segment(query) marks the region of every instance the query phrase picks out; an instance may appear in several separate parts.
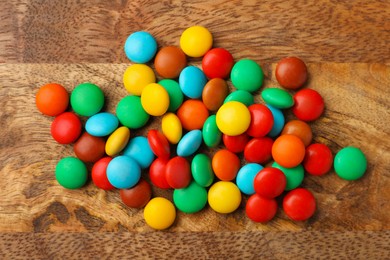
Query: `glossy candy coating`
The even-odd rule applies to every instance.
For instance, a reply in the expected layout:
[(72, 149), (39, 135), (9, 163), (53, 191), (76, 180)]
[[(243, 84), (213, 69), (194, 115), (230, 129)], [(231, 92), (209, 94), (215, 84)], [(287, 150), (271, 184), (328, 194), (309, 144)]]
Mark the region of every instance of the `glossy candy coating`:
[(193, 100), (189, 99), (191, 100), (186, 100), (177, 111), (177, 115), (179, 118), (184, 129), (189, 131), (197, 129), (202, 129), (204, 123), (208, 117), (209, 113), (206, 107), (201, 100)]
[(251, 195), (255, 193), (254, 185), (254, 181), (256, 176), (263, 168), (264, 167), (259, 164), (254, 163), (251, 163), (244, 165), (238, 172), (236, 179), (236, 184), (242, 193), (246, 194), (247, 195)]
[(214, 111), (218, 110), (223, 103), (228, 94), (229, 91), (228, 86), (225, 80), (220, 78), (214, 78), (210, 80), (209, 80), (204, 87), (202, 93), (202, 100), (208, 110), (213, 111)]
[(205, 154), (200, 153), (196, 155), (195, 155), (191, 163), (191, 170), (192, 176), (195, 182), (201, 186), (203, 187), (207, 187), (211, 185), (214, 179), (214, 173), (212, 169), (211, 159)]
[(166, 199), (161, 197), (155, 197), (148, 202), (144, 209), (144, 218), (146, 223), (151, 227), (158, 230), (163, 230), (168, 228), (174, 223), (176, 216), (176, 211), (173, 203)]
[(219, 213), (225, 214), (230, 213), (236, 210), (240, 206), (241, 200), (241, 194), (239, 189), (234, 183), (226, 181), (220, 181), (213, 184), (210, 188), (208, 192), (208, 202), (211, 208), (215, 211)]
[(170, 79), (177, 78), (184, 67), (186, 66), (187, 62), (186, 57), (183, 51), (179, 48), (175, 46), (165, 46), (158, 51), (154, 60), (154, 64), (156, 71), (161, 77)]
[(186, 159), (183, 157), (177, 156), (172, 158), (171, 158), (166, 165), (165, 170), (165, 177), (167, 182), (170, 186), (171, 187), (175, 189), (181, 189), (186, 187), (190, 184), (191, 180), (191, 172), (190, 165)]
[(110, 182), (108, 181), (107, 174), (106, 170), (109, 163), (112, 159), (112, 158), (107, 156), (102, 158), (96, 162), (94, 164), (92, 168), (91, 175), (93, 183), (99, 188), (105, 190), (111, 190), (115, 188), (116, 187), (112, 186)]
[(130, 131), (127, 127), (123, 126), (115, 130), (109, 137), (106, 142), (105, 150), (107, 155), (112, 156), (116, 155), (117, 154), (123, 150), (126, 146), (130, 138)]
[(73, 149), (77, 157), (84, 162), (95, 162), (102, 158), (105, 154), (105, 145), (106, 143), (104, 138), (93, 136), (86, 132), (84, 132), (79, 138), (75, 144), (74, 143)]
[(233, 57), (230, 52), (225, 49), (221, 48), (213, 48), (207, 52), (204, 56), (202, 60), (202, 68), (207, 77), (211, 79), (214, 78), (227, 78), (229, 75), (233, 66), (234, 60), (233, 62)]
[(267, 88), (262, 91), (261, 95), (266, 104), (268, 104), (276, 108), (283, 109), (289, 108), (293, 106), (294, 104), (294, 100), (290, 93), (283, 89), (277, 88)]
[(327, 145), (318, 143), (310, 144), (306, 149), (305, 157), (302, 163), (306, 172), (313, 175), (320, 176), (326, 174), (331, 169), (333, 162), (333, 156), (331, 151)]
[(239, 153), (244, 151), (245, 147), (246, 146), (250, 139), (250, 137), (245, 133), (243, 133), (243, 134), (235, 136), (230, 136), (223, 134), (223, 135), (222, 139), (225, 146), (228, 150), (234, 153)]
[(225, 98), (224, 103), (231, 101), (237, 101), (242, 103), (247, 106), (254, 104), (254, 99), (253, 95), (249, 92), (245, 90), (237, 90), (232, 92)]
[(250, 124), (251, 118), (250, 113), (247, 107), (243, 104), (239, 102), (235, 101), (231, 101), (222, 105), (216, 114), (216, 122), (218, 127), (222, 133), (233, 136), (239, 135), (245, 132), (248, 128)]
[(36, 95), (35, 99), (36, 105), (39, 111), (45, 115), (52, 116), (56, 116), (66, 111), (69, 103), (69, 95), (66, 89), (62, 85), (54, 83), (50, 83), (45, 85), (41, 86)]
[(187, 187), (180, 189), (175, 189), (173, 193), (173, 200), (176, 207), (181, 211), (185, 213), (195, 213), (201, 210), (206, 206), (207, 202), (207, 192), (205, 188), (197, 184), (196, 182), (192, 181)]
[(170, 188), (170, 186), (166, 180), (165, 173), (166, 164), (168, 163), (168, 159), (158, 158), (156, 158), (152, 163), (150, 166), (149, 171), (149, 176), (152, 183), (155, 186), (162, 189), (166, 189)]
[(300, 59), (296, 57), (287, 57), (279, 61), (276, 67), (275, 74), (276, 78), (280, 85), (288, 89), (297, 89), (303, 86), (307, 80), (307, 69), (305, 63)]
[(123, 155), (126, 155), (130, 157), (136, 161), (141, 168), (141, 169), (145, 169), (150, 166), (154, 159), (154, 154), (150, 146), (147, 138), (143, 136), (137, 136), (129, 141), (128, 145), (124, 148), (123, 153)]
[(212, 35), (209, 30), (202, 26), (191, 26), (185, 30), (182, 34), (180, 38), (180, 46), (185, 54), (191, 57), (201, 57), (212, 47), (213, 39)]
[(116, 114), (121, 124), (131, 129), (137, 129), (143, 127), (148, 121), (150, 117), (149, 115), (142, 106), (141, 102), (141, 98), (138, 96), (134, 96), (130, 95), (121, 99), (117, 105), (116, 110)]
[(233, 180), (236, 176), (240, 167), (240, 161), (238, 156), (230, 151), (225, 149), (222, 149), (217, 152), (216, 152), (212, 158), (212, 167), (215, 174), (220, 180), (225, 181), (229, 181)]
[(149, 33), (144, 31), (138, 31), (131, 34), (127, 39), (124, 45), (124, 50), (126, 55), (129, 60), (135, 63), (145, 63), (149, 61), (153, 58), (156, 53), (157, 49), (157, 43), (153, 36)]
[(283, 209), (289, 218), (295, 221), (303, 221), (308, 219), (314, 214), (316, 207), (316, 202), (314, 197), (312, 193), (308, 190), (304, 188), (297, 188), (287, 193), (283, 200)]
[(324, 101), (321, 95), (316, 91), (312, 89), (303, 89), (294, 94), (294, 100), (295, 103), (292, 109), (295, 116), (299, 119), (306, 122), (315, 120), (319, 118), (322, 114), (324, 110)]
[(248, 217), (250, 219), (255, 222), (264, 223), (265, 223), (273, 219), (277, 212), (278, 207), (275, 199), (268, 199), (261, 196), (257, 194), (252, 194), (254, 195), (250, 196), (247, 202), (245, 210)]
[(51, 125), (51, 134), (52, 136), (58, 143), (63, 144), (69, 144), (75, 142), (80, 135), (81, 133), (82, 125), (80, 120), (77, 115), (71, 112), (66, 112), (61, 114), (55, 118)]
[(151, 83), (155, 83), (156, 79), (155, 75), (152, 69), (148, 66), (144, 64), (133, 64), (128, 67), (125, 71), (123, 75), (123, 83), (126, 89), (129, 93), (133, 95), (140, 96), (142, 92), (145, 87), (146, 86)]
[(150, 115), (155, 116), (162, 116), (168, 110), (169, 104), (169, 97), (168, 93), (165, 88), (160, 85), (156, 83), (150, 83), (144, 88), (141, 94), (141, 102), (142, 106), (146, 112)]
[(169, 159), (170, 155), (170, 148), (169, 143), (167, 139), (162, 133), (157, 130), (152, 129), (148, 131), (147, 137), (150, 147), (154, 154), (158, 157), (160, 157), (164, 159)]
[(245, 90), (249, 92), (253, 92), (259, 90), (263, 83), (264, 75), (262, 69), (255, 61), (248, 59), (243, 59), (235, 63), (231, 71), (231, 75), (230, 75), (232, 83), (236, 88), (241, 90)]
[(121, 189), (120, 192), (120, 196), (123, 203), (127, 206), (133, 208), (142, 208), (150, 201), (152, 194), (152, 190), (150, 185), (148, 182), (141, 178), (137, 184), (133, 187), (129, 189)]
[(109, 135), (114, 131), (116, 130), (119, 124), (119, 121), (117, 117), (113, 114), (107, 112), (103, 112), (94, 115), (88, 119), (86, 123), (85, 128), (88, 133), (93, 136), (101, 137)]
[(302, 165), (301, 164), (293, 168), (286, 168), (281, 166), (275, 162), (272, 165), (272, 167), (280, 169), (284, 174), (286, 178), (286, 185), (285, 190), (288, 191), (296, 188), (300, 186), (304, 178), (304, 169)]
[(82, 83), (75, 87), (71, 94), (70, 100), (72, 108), (74, 112), (82, 116), (91, 116), (98, 113), (103, 107), (104, 103), (104, 96), (103, 92), (97, 85), (90, 83)]
[(294, 135), (282, 135), (275, 140), (272, 149), (272, 156), (277, 163), (284, 167), (288, 168), (292, 168), (297, 166), (303, 161), (305, 154), (305, 147), (303, 143), (300, 138), (299, 138)]
[(281, 132), (283, 128), (285, 123), (285, 119), (283, 113), (280, 109), (272, 107), (273, 106), (268, 105), (267, 106), (270, 110), (273, 116), (274, 122), (272, 127), (269, 133), (268, 132), (268, 136), (273, 137), (274, 137), (278, 136)]
[(207, 83), (207, 79), (205, 75), (202, 70), (201, 71), (198, 67), (192, 66), (188, 66), (182, 70), (179, 77), (179, 84), (183, 94), (189, 98), (196, 99), (201, 97), (204, 87)]
[(363, 152), (359, 148), (351, 146), (349, 146), (340, 150), (336, 155), (334, 159), (334, 166), (336, 174), (341, 178), (345, 180), (349, 180), (350, 181), (359, 179), (363, 176), (367, 169), (367, 160)]
[(131, 188), (137, 184), (140, 179), (141, 174), (141, 170), (139, 166), (135, 160), (128, 156), (122, 155), (114, 158), (110, 161), (107, 167), (107, 177), (109, 181), (115, 188), (122, 189), (127, 189)]
[(184, 135), (179, 142), (177, 146), (177, 155), (185, 157), (193, 154), (198, 150), (202, 143), (202, 132), (199, 130), (192, 130)]
[(251, 121), (249, 126), (246, 132), (249, 136), (256, 137), (262, 137), (268, 134), (271, 130), (273, 126), (274, 122), (273, 114), (272, 113), (269, 108), (262, 104), (253, 104), (248, 107), (251, 117)]
[(164, 87), (168, 94), (170, 103), (169, 102), (168, 112), (174, 112), (180, 107), (183, 102), (183, 94), (177, 81), (170, 79), (164, 79), (160, 81), (157, 83)]
[(61, 186), (68, 189), (77, 189), (82, 187), (86, 183), (88, 174), (86, 166), (80, 159), (73, 157), (65, 157), (58, 162), (56, 166), (55, 173), (56, 179)]
[(284, 127), (281, 134), (291, 134), (296, 136), (300, 138), (303, 142), (306, 147), (311, 143), (312, 139), (312, 132), (311, 128), (306, 122), (299, 120), (292, 120), (288, 122), (287, 122)]
[(172, 113), (167, 113), (163, 116), (161, 125), (162, 131), (165, 136), (171, 144), (176, 144), (179, 142), (182, 137), (182, 127), (180, 119), (178, 118), (176, 114)]
[(204, 123), (202, 131), (203, 140), (205, 144), (209, 147), (214, 147), (218, 146), (221, 140), (222, 134), (218, 127), (216, 123), (216, 116), (214, 115), (210, 115)]
[(273, 139), (272, 139), (268, 137), (260, 137), (258, 138), (254, 138), (247, 143), (244, 149), (244, 157), (247, 162), (257, 163), (260, 164), (264, 164), (271, 160), (272, 156), (272, 153)]
[(265, 198), (271, 199), (275, 198), (281, 194), (285, 190), (286, 184), (286, 178), (284, 174), (280, 169), (271, 167), (267, 167), (258, 172), (254, 179), (254, 188), (256, 193)]

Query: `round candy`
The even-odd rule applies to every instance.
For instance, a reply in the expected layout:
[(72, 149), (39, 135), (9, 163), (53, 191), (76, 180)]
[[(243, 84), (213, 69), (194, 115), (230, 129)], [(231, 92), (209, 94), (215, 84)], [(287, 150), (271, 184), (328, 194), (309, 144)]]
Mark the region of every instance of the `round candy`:
[(281, 110), (273, 107), (269, 105), (266, 106), (270, 109), (270, 110), (273, 116), (274, 122), (273, 126), (272, 126), (271, 130), (268, 134), (268, 136), (273, 137), (275, 137), (279, 135), (283, 128), (285, 121), (284, 115), (283, 114)]
[(129, 141), (128, 145), (124, 148), (123, 154), (128, 156), (135, 160), (141, 168), (141, 169), (145, 169), (150, 166), (153, 161), (154, 157), (154, 154), (151, 149), (147, 138), (143, 136), (137, 136)]
[(199, 130), (192, 130), (184, 135), (177, 145), (177, 155), (185, 157), (193, 154), (198, 150), (202, 143), (202, 132)]
[(153, 58), (156, 53), (157, 49), (157, 43), (153, 36), (149, 33), (144, 31), (139, 31), (131, 34), (127, 39), (124, 46), (124, 50), (126, 55), (128, 59), (135, 63), (145, 63), (149, 61)]
[(331, 168), (333, 163), (333, 156), (331, 150), (324, 144), (315, 143), (308, 146), (306, 149), (305, 157), (303, 163), (304, 168), (309, 174), (316, 175), (318, 176), (323, 175), (328, 172)]
[(192, 161), (191, 166), (192, 177), (196, 183), (203, 187), (207, 187), (211, 185), (214, 179), (214, 174), (212, 169), (211, 160), (206, 154), (204, 154), (200, 153), (200, 154), (195, 155)]
[(168, 94), (170, 103), (169, 104), (168, 110), (169, 112), (173, 112), (177, 110), (181, 105), (183, 102), (183, 94), (177, 81), (170, 79), (164, 79), (160, 81), (157, 83), (164, 87)]
[(115, 188), (122, 189), (127, 189), (132, 187), (136, 185), (140, 179), (141, 174), (141, 170), (139, 166), (135, 160), (128, 156), (122, 155), (114, 158), (110, 161), (107, 167), (107, 177), (109, 181)]
[(39, 89), (36, 95), (36, 105), (39, 111), (44, 114), (50, 116), (56, 116), (66, 111), (69, 103), (69, 96), (67, 91), (64, 87), (59, 84), (54, 83), (50, 83), (43, 86)]
[(249, 141), (250, 140), (249, 136), (245, 133), (243, 133), (243, 134), (235, 136), (229, 136), (224, 134), (222, 138), (225, 146), (228, 150), (234, 153), (239, 153), (244, 151), (245, 147)]
[(148, 121), (150, 117), (149, 115), (142, 106), (141, 102), (141, 98), (137, 96), (127, 96), (122, 98), (117, 105), (116, 112), (118, 118), (121, 124), (131, 129), (135, 129), (143, 127)]
[(186, 29), (182, 34), (180, 38), (180, 46), (183, 51), (187, 55), (191, 57), (201, 57), (212, 47), (213, 39), (212, 35), (205, 27), (201, 26), (193, 26)]
[(247, 106), (254, 104), (254, 99), (253, 95), (249, 92), (245, 90), (237, 90), (232, 92), (225, 98), (224, 103), (231, 101), (237, 101), (242, 103)]
[(240, 167), (240, 161), (238, 156), (230, 151), (225, 149), (222, 149), (217, 152), (214, 155), (212, 159), (212, 167), (215, 174), (220, 180), (225, 181), (229, 181), (233, 180), (236, 176)]
[(230, 52), (225, 49), (221, 48), (213, 48), (206, 53), (202, 60), (202, 68), (207, 77), (211, 79), (214, 78), (227, 78), (229, 75), (233, 66), (234, 60), (233, 62), (233, 57)]
[(287, 122), (283, 129), (282, 133), (280, 134), (291, 134), (296, 136), (300, 138), (303, 142), (305, 146), (307, 146), (311, 143), (312, 137), (312, 132), (311, 128), (306, 122), (299, 120), (292, 120), (288, 122)]
[(157, 130), (152, 129), (148, 131), (147, 137), (150, 147), (155, 155), (158, 157), (164, 158), (165, 159), (169, 159), (170, 155), (170, 148), (169, 143), (165, 136), (160, 132)]
[(246, 207), (246, 214), (248, 218), (255, 222), (264, 223), (265, 223), (273, 219), (277, 212), (278, 207), (275, 199), (268, 199), (261, 196), (257, 194), (252, 194), (254, 195), (250, 196), (247, 202)]
[(150, 201), (152, 194), (152, 190), (150, 185), (148, 182), (141, 178), (137, 184), (133, 187), (129, 189), (121, 189), (120, 192), (120, 196), (123, 203), (127, 206), (133, 208), (142, 208)]
[(214, 115), (210, 115), (204, 123), (202, 131), (203, 140), (205, 144), (209, 147), (214, 147), (218, 146), (221, 140), (222, 134), (218, 128), (216, 122), (216, 116)]
[(129, 93), (133, 95), (140, 96), (144, 87), (151, 83), (155, 83), (156, 79), (155, 75), (152, 69), (148, 66), (144, 64), (133, 64), (128, 67), (125, 71), (123, 77), (123, 83), (126, 89)]
[(214, 78), (210, 80), (209, 80), (204, 87), (202, 93), (202, 100), (208, 110), (213, 111), (215, 111), (219, 109), (219, 108), (223, 103), (229, 91), (226, 81), (220, 78)]
[(250, 124), (251, 118), (250, 112), (247, 107), (243, 104), (239, 102), (235, 101), (231, 101), (222, 105), (216, 114), (216, 121), (217, 125), (221, 132), (227, 135), (234, 136), (239, 135), (245, 132), (248, 128)]
[(179, 78), (179, 84), (181, 89), (185, 96), (194, 99), (200, 98), (202, 96), (202, 92), (207, 82), (207, 79), (202, 70), (194, 66), (188, 66), (181, 71)]
[(68, 189), (77, 189), (82, 187), (86, 183), (88, 174), (86, 166), (82, 161), (77, 158), (73, 157), (65, 157), (58, 162), (56, 166), (55, 173), (56, 179), (61, 186)]
[(182, 127), (181, 122), (177, 115), (173, 113), (168, 113), (163, 116), (161, 125), (162, 131), (163, 133), (170, 143), (175, 144), (179, 142), (182, 137)]
[(171, 187), (175, 189), (181, 189), (187, 187), (191, 181), (191, 173), (190, 166), (188, 162), (184, 157), (176, 156), (169, 160), (165, 168), (165, 177), (167, 182), (170, 186)]
[(97, 187), (104, 190), (110, 190), (114, 189), (114, 188), (108, 180), (106, 171), (109, 163), (112, 159), (111, 157), (103, 157), (94, 164), (92, 168), (91, 174), (92, 180)]
[(195, 182), (191, 182), (187, 187), (180, 189), (175, 189), (173, 193), (173, 200), (176, 207), (181, 211), (185, 213), (195, 213), (201, 210), (206, 206), (207, 202), (207, 192), (205, 188), (199, 185)]
[(127, 127), (123, 126), (121, 127), (120, 127), (112, 133), (109, 137), (106, 142), (105, 150), (107, 155), (112, 156), (116, 155), (117, 154), (123, 150), (126, 146), (130, 138), (130, 131)]
[(168, 229), (174, 222), (176, 217), (176, 213), (174, 205), (168, 200), (161, 197), (157, 197), (150, 200), (144, 209), (144, 218), (146, 223), (151, 227), (158, 230)]
[(70, 112), (65, 112), (55, 118), (51, 125), (51, 134), (52, 136), (58, 143), (63, 144), (69, 144), (75, 142), (80, 135), (82, 127), (81, 121), (80, 120), (74, 113)]
[(304, 85), (307, 79), (307, 69), (305, 63), (300, 59), (296, 57), (288, 57), (279, 61), (276, 67), (275, 76), (280, 85), (286, 88), (291, 89), (296, 89)]
[(321, 95), (316, 91), (312, 89), (303, 89), (294, 94), (294, 100), (295, 103), (292, 109), (295, 116), (299, 119), (305, 121), (311, 121), (315, 120), (320, 117), (323, 112), (324, 108), (324, 101)]
[(264, 75), (262, 69), (255, 61), (248, 59), (243, 59), (235, 63), (231, 71), (231, 80), (233, 85), (238, 89), (247, 91), (252, 92), (259, 90), (263, 83)]
[(160, 116), (164, 114), (168, 110), (169, 104), (169, 97), (168, 93), (165, 89), (165, 88), (160, 85), (156, 83), (151, 83), (146, 86), (143, 90), (141, 96), (141, 102), (142, 106), (146, 112), (150, 115), (155, 116)]
[(99, 112), (103, 108), (104, 102), (104, 96), (103, 92), (99, 87), (94, 84), (90, 83), (83, 83), (75, 87), (71, 94), (71, 100), (70, 98), (71, 105), (75, 113), (76, 113), (82, 116), (91, 116)]
[(276, 139), (272, 147), (272, 156), (277, 163), (284, 167), (288, 168), (292, 168), (297, 166), (303, 161), (305, 154), (305, 147), (302, 141), (297, 137), (293, 135), (282, 135)]
[(262, 104), (253, 104), (248, 107), (251, 117), (251, 121), (249, 127), (246, 132), (249, 136), (256, 137), (262, 137), (268, 134), (271, 130), (273, 126), (274, 122), (274, 120), (273, 115), (269, 108)]
[(367, 160), (363, 152), (358, 148), (352, 146), (348, 146), (340, 150), (336, 155), (334, 159), (334, 166), (336, 174), (341, 178), (345, 180), (357, 180), (363, 176), (367, 168)]
[(286, 184), (286, 178), (284, 174), (280, 169), (271, 167), (266, 167), (257, 174), (254, 179), (254, 189), (256, 193), (265, 198), (271, 199), (275, 198), (281, 194), (285, 190)]
[(201, 100), (186, 100), (177, 111), (177, 115), (179, 118), (184, 129), (189, 130), (187, 131), (198, 129), (202, 129), (204, 123), (208, 117), (209, 113), (206, 107)]
[(183, 51), (179, 48), (175, 46), (167, 46), (162, 48), (158, 51), (154, 61), (154, 65), (157, 72), (161, 77), (166, 78), (177, 78), (187, 63), (186, 57)]
[(291, 191), (284, 197), (283, 202), (283, 209), (289, 218), (295, 221), (303, 221), (308, 219), (314, 214), (316, 207), (316, 203), (315, 199), (313, 195), (309, 190), (303, 188), (299, 188)]
[(219, 213), (225, 214), (230, 213), (236, 210), (240, 206), (241, 200), (241, 194), (239, 189), (234, 183), (225, 181), (220, 181), (213, 184), (210, 188), (208, 192), (208, 202), (211, 208), (215, 211)]
[(79, 159), (85, 162), (95, 162), (102, 158), (105, 154), (105, 139), (98, 137), (93, 136), (85, 132), (80, 137), (74, 145), (73, 148), (76, 155)]
[(152, 163), (150, 166), (149, 171), (149, 176), (152, 183), (155, 186), (162, 189), (166, 189), (170, 188), (170, 186), (166, 180), (165, 173), (166, 164), (168, 163), (168, 159), (158, 158), (156, 158)]
[(247, 162), (257, 163), (260, 164), (264, 164), (271, 160), (272, 156), (272, 150), (273, 142), (274, 142), (271, 138), (267, 137), (261, 137), (257, 138), (254, 138), (247, 143), (244, 149), (244, 157)]
[(304, 178), (304, 169), (302, 165), (301, 164), (293, 168), (286, 168), (281, 166), (275, 162), (272, 165), (272, 167), (282, 170), (286, 178), (286, 185), (285, 190), (288, 191), (296, 188), (300, 186)]
[(264, 167), (259, 164), (254, 163), (250, 163), (245, 165), (238, 171), (238, 172), (236, 180), (236, 183), (241, 192), (247, 195), (251, 195), (255, 193), (254, 184), (254, 182), (255, 178), (259, 171), (261, 171)]
[(109, 135), (114, 131), (117, 129), (119, 122), (117, 117), (111, 113), (103, 112), (104, 113), (99, 113), (94, 115), (87, 120), (85, 127), (86, 130), (90, 135), (95, 136), (101, 137)]
[(267, 88), (262, 91), (261, 95), (266, 104), (268, 104), (276, 108), (283, 109), (292, 107), (294, 104), (294, 100), (290, 93), (283, 89), (277, 88)]

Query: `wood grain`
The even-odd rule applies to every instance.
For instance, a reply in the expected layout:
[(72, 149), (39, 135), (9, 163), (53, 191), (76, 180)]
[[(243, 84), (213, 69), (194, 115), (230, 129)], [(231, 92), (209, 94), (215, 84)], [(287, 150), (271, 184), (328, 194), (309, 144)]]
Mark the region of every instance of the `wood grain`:
[(123, 52), (123, 44), (129, 34), (138, 30), (145, 30), (150, 32), (157, 38), (160, 45), (178, 45), (180, 35), (185, 28), (197, 24), (206, 26), (213, 32), (215, 45), (226, 48), (231, 51), (236, 58), (246, 57), (259, 59), (263, 62), (276, 62), (284, 56), (298, 55), (308, 62), (366, 62), (389, 63), (390, 21), (390, 2), (386, 0), (378, 1), (369, 0), (343, 1), (328, 0), (308, 1), (293, 0), (253, 1), (232, 0), (202, 1), (117, 0), (113, 1), (97, 0), (85, 1), (11, 0), (1, 2), (0, 16), (0, 62), (74, 63), (86, 62), (99, 63), (119, 63), (128, 61)]

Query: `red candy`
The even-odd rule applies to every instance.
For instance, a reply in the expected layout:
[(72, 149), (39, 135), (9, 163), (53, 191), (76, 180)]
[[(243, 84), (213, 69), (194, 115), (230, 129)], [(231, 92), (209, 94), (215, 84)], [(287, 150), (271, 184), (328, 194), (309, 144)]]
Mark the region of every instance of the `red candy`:
[(314, 213), (316, 208), (316, 204), (315, 199), (312, 193), (308, 190), (304, 188), (298, 188), (291, 191), (284, 197), (283, 204), (283, 208), (288, 217), (296, 221), (301, 221), (309, 219)]
[(311, 121), (315, 120), (320, 117), (323, 112), (324, 108), (324, 101), (321, 95), (316, 91), (312, 89), (303, 89), (299, 91), (294, 95), (294, 105), (292, 109), (295, 116), (299, 119), (303, 121)]
[(331, 168), (333, 163), (333, 156), (331, 151), (326, 145), (318, 143), (317, 143), (309, 145), (306, 149), (305, 158), (304, 157), (303, 165), (305, 169), (309, 174), (316, 175), (318, 176), (323, 175), (328, 172)]
[(286, 88), (291, 89), (296, 89), (302, 86), (306, 82), (307, 78), (307, 67), (303, 61), (296, 57), (287, 57), (278, 62), (275, 73), (276, 78), (280, 85)]
[(74, 113), (70, 112), (65, 112), (56, 117), (52, 123), (51, 128), (51, 134), (52, 136), (58, 143), (63, 144), (69, 144), (75, 142), (80, 135), (81, 133), (82, 125), (80, 119)]
[(167, 139), (162, 133), (157, 130), (149, 130), (147, 137), (150, 147), (154, 154), (158, 157), (160, 157), (164, 159), (169, 159), (170, 157), (170, 148), (169, 143)]
[(110, 190), (114, 189), (114, 188), (108, 180), (106, 172), (107, 167), (109, 163), (112, 159), (111, 157), (103, 157), (95, 163), (92, 169), (92, 180), (97, 187), (104, 190)]
[(203, 71), (207, 77), (211, 79), (214, 78), (227, 78), (229, 75), (234, 63), (232, 55), (226, 49), (220, 48), (215, 48), (208, 51), (203, 58), (202, 63), (202, 67)]
[(250, 218), (252, 221), (257, 222), (264, 223), (270, 221), (276, 215), (278, 206), (277, 207), (277, 203), (275, 199), (269, 199), (262, 197), (261, 196), (257, 194), (252, 194), (254, 195), (251, 195), (247, 202), (246, 207), (246, 213), (249, 219)]
[(140, 180), (135, 186), (130, 189), (121, 189), (120, 191), (120, 195), (123, 203), (129, 207), (134, 208), (142, 208), (148, 203), (151, 198), (152, 194), (152, 190), (150, 184), (146, 181), (144, 179), (140, 179)]
[(251, 115), (251, 122), (247, 131), (247, 135), (254, 137), (262, 137), (268, 134), (271, 130), (273, 126), (274, 121), (272, 113), (265, 105), (261, 104), (253, 104), (248, 107), (249, 111)]
[(270, 199), (276, 198), (278, 196), (283, 192), (286, 186), (286, 178), (283, 172), (279, 168), (266, 167), (259, 172), (256, 176), (254, 180), (254, 188), (256, 193), (263, 197)]
[(167, 183), (173, 188), (175, 189), (179, 189), (184, 188), (188, 186), (191, 180), (191, 174), (190, 165), (186, 159), (184, 157), (176, 156), (168, 161), (168, 162), (165, 169), (165, 175)]
[(150, 166), (149, 170), (149, 174), (150, 180), (152, 184), (159, 188), (163, 189), (167, 189), (171, 188), (166, 179), (165, 172), (166, 166), (168, 162), (168, 159), (158, 158), (156, 158), (152, 163)]
[(266, 163), (271, 160), (272, 156), (272, 148), (274, 141), (269, 137), (262, 137), (258, 138), (254, 138), (247, 143), (244, 150), (244, 157), (247, 162), (254, 163), (262, 164)]
[(230, 151), (234, 153), (239, 153), (243, 151), (244, 151), (245, 147), (249, 140), (249, 136), (245, 133), (242, 134), (237, 136), (229, 136), (225, 134), (223, 134), (223, 142), (227, 149)]

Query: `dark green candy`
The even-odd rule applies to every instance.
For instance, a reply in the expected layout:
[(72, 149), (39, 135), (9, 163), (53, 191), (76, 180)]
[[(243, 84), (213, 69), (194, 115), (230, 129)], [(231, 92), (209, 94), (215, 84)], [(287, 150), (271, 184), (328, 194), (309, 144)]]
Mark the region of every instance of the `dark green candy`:
[(283, 109), (289, 108), (293, 106), (294, 102), (293, 98), (291, 94), (285, 90), (277, 88), (267, 88), (262, 91), (261, 95), (264, 101), (268, 104), (276, 108)]
[(220, 143), (222, 136), (222, 134), (218, 127), (216, 123), (216, 115), (210, 115), (206, 120), (203, 126), (202, 132), (204, 143), (209, 147), (216, 147)]
[(214, 173), (212, 169), (211, 159), (205, 154), (200, 153), (195, 156), (192, 161), (191, 166), (191, 170), (194, 181), (198, 184), (203, 187), (207, 187), (211, 185), (213, 183), (214, 177)]

